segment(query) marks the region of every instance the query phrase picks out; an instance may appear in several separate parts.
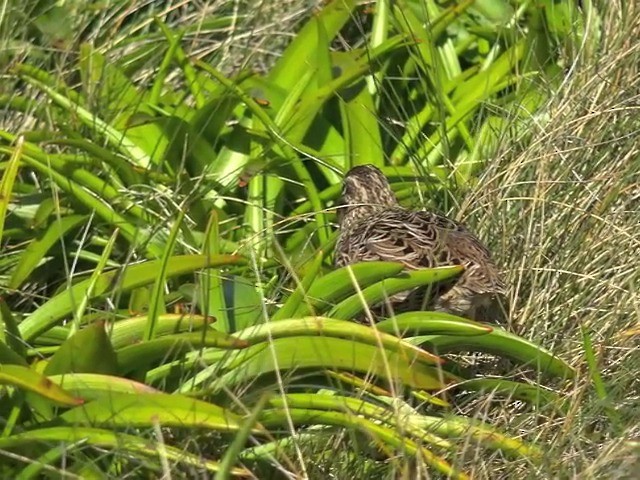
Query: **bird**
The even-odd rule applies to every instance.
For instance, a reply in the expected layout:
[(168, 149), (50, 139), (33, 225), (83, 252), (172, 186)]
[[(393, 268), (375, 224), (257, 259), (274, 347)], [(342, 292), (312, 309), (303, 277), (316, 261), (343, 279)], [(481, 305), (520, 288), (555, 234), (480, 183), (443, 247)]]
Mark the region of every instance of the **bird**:
[(422, 288), (392, 296), (387, 302), (387, 306), (392, 308), (391, 314), (409, 310), (430, 310), (449, 313), (464, 318), (485, 322), (500, 322), (506, 320), (506, 288), (499, 271), (488, 250), (478, 238), (462, 224), (447, 217), (430, 211), (406, 209), (400, 205), (387, 179), (375, 165), (358, 165), (344, 175), (342, 193), (337, 210), (338, 222), (338, 236), (334, 256), (334, 263), (337, 268), (359, 262), (374, 261), (390, 261), (402, 263), (407, 271), (449, 265), (462, 265), (465, 270), (457, 277), (428, 288)]

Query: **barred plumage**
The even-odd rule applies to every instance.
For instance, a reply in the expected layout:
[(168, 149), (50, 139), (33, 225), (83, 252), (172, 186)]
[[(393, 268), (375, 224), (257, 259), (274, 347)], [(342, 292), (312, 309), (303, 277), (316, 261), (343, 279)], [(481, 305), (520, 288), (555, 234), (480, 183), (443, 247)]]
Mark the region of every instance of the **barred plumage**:
[(344, 179), (341, 205), (338, 211), (340, 232), (335, 252), (335, 266), (341, 266), (362, 261), (373, 261), (377, 260), (402, 262), (408, 270), (448, 265), (462, 265), (466, 268), (459, 277), (429, 290), (422, 289), (394, 296), (389, 302), (394, 311), (422, 309), (442, 311), (482, 321), (499, 321), (505, 318), (505, 286), (488, 250), (466, 227), (446, 217), (427, 211), (412, 211), (401, 207), (382, 172), (372, 165), (356, 166), (348, 172)]

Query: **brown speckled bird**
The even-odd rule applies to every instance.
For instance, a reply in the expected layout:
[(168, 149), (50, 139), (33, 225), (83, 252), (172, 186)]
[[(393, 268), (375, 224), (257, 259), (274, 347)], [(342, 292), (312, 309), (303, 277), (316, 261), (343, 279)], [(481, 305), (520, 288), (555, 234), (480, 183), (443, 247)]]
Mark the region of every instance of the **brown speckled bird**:
[(446, 217), (427, 211), (411, 211), (400, 206), (387, 180), (379, 169), (371, 165), (353, 167), (344, 177), (341, 206), (338, 210), (340, 232), (335, 252), (335, 265), (339, 267), (358, 262), (379, 260), (402, 262), (408, 270), (448, 265), (462, 265), (466, 268), (459, 277), (430, 289), (423, 289), (393, 296), (389, 301), (395, 312), (420, 309), (442, 311), (481, 321), (500, 321), (505, 319), (505, 287), (486, 247), (464, 226)]

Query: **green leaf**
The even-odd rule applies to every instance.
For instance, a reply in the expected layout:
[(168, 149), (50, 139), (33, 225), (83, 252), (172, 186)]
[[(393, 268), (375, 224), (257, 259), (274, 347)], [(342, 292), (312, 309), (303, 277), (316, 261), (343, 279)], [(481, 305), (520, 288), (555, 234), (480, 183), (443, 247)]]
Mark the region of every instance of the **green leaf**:
[(330, 425), (344, 427), (359, 430), (369, 437), (376, 439), (379, 444), (386, 444), (400, 451), (405, 451), (411, 455), (419, 455), (429, 465), (444, 474), (446, 478), (467, 480), (471, 478), (452, 466), (443, 458), (435, 454), (417, 442), (406, 438), (403, 434), (399, 433), (397, 427), (391, 428), (353, 414), (340, 411), (328, 411), (298, 408), (290, 408), (288, 409), (264, 410), (259, 418), (262, 425), (269, 427), (284, 426), (287, 420), (297, 425)]
[(158, 390), (146, 385), (127, 378), (107, 375), (88, 373), (65, 373), (60, 375), (53, 375), (48, 377), (50, 381), (58, 385), (66, 391), (87, 401), (101, 399), (110, 397), (114, 393), (118, 393), (135, 395), (143, 393), (160, 393)]
[(348, 319), (352, 319), (358, 316), (369, 307), (377, 305), (393, 295), (401, 292), (411, 290), (418, 287), (423, 287), (452, 277), (462, 272), (463, 266), (446, 266), (437, 268), (416, 270), (403, 273), (403, 275), (396, 278), (388, 278), (365, 288), (360, 292), (347, 298), (338, 304), (329, 312), (328, 316), (335, 318)]
[(298, 284), (296, 288), (290, 296), (286, 300), (282, 306), (271, 318), (272, 321), (295, 317), (302, 303), (307, 297), (307, 292), (315, 280), (321, 270), (322, 265), (324, 258), (324, 253), (320, 249), (310, 263), (306, 275), (299, 281), (295, 275), (294, 279)]
[(66, 234), (86, 221), (88, 217), (84, 215), (70, 215), (54, 220), (45, 232), (41, 233), (33, 239), (22, 253), (18, 264), (13, 271), (7, 287), (11, 289), (17, 289), (30, 275), (47, 253), (56, 243), (61, 241)]
[(403, 264), (392, 262), (362, 262), (335, 270), (313, 282), (307, 293), (307, 301), (297, 310), (296, 315), (306, 315), (315, 310), (315, 313), (321, 313), (349, 295), (358, 287), (362, 289), (384, 278), (393, 276), (401, 272), (404, 268)]
[[(221, 270), (217, 269), (206, 269), (199, 278), (199, 292), (201, 292), (200, 307), (205, 316), (213, 316), (216, 320), (215, 328), (224, 332), (232, 332), (233, 330), (229, 320), (223, 286), (223, 279)], [(201, 253), (205, 255), (216, 255), (220, 253), (220, 234), (218, 213), (214, 210), (211, 214), (205, 232), (203, 244)]]
[(0, 241), (3, 240), (3, 234), (9, 203), (11, 200), (13, 193), (13, 188), (19, 165), (21, 161), (24, 141), (24, 137), (21, 136), (17, 138), (15, 146), (12, 150), (10, 159), (0, 182)]
[(357, 2), (353, 0), (341, 0), (332, 2), (321, 10), (313, 21), (307, 22), (303, 28), (297, 33), (293, 40), (271, 70), (268, 79), (281, 87), (286, 91), (293, 89), (310, 64), (315, 64), (315, 56), (319, 48), (328, 48), (330, 45), (318, 45), (318, 24), (322, 24), (325, 38), (329, 40), (333, 38), (350, 18)]
[(381, 167), (384, 163), (384, 154), (379, 122), (374, 101), (364, 82), (361, 82), (342, 93), (340, 104), (343, 132), (346, 147), (345, 158), (349, 159), (352, 165), (373, 164)]
[(17, 67), (18, 72), (25, 80), (36, 88), (44, 92), (58, 105), (65, 110), (72, 112), (86, 125), (105, 136), (109, 143), (124, 154), (134, 163), (143, 168), (149, 168), (152, 164), (151, 158), (123, 133), (112, 126), (77, 103), (71, 98), (60, 93), (50, 86), (37, 79), (37, 73), (34, 68), (23, 65)]
[(4, 341), (0, 341), (0, 365), (3, 364), (8, 365), (6, 364), (12, 365), (27, 366), (27, 363), (25, 359), (15, 351), (7, 346)]
[(376, 330), (367, 326), (348, 321), (319, 317), (304, 317), (306, 318), (285, 319), (278, 322), (269, 323), (247, 328), (236, 333), (234, 337), (247, 341), (251, 346), (259, 343), (282, 338), (304, 336), (320, 336), (330, 338), (340, 338), (365, 343), (369, 345), (382, 347), (392, 352), (396, 352), (403, 355), (408, 359), (412, 359), (430, 365), (437, 365), (444, 361), (424, 350), (417, 348), (406, 342), (401, 341), (396, 337)]
[(54, 402), (60, 405), (69, 406), (74, 406), (82, 404), (85, 400), (75, 397), (68, 392), (52, 382), (48, 378), (25, 366), (0, 364), (0, 384), (9, 385), (31, 392)]
[[(32, 341), (55, 324), (59, 320), (70, 314), (73, 310), (76, 299), (81, 298), (86, 292), (89, 286), (89, 280), (85, 280), (58, 294), (46, 302), (18, 325), (25, 341)], [(108, 293), (117, 287), (120, 292), (125, 292), (154, 282), (161, 263), (160, 259), (125, 267), (121, 270), (115, 270), (104, 273), (98, 278), (91, 298), (95, 298)], [(242, 258), (237, 256), (223, 255), (209, 257), (202, 255), (183, 255), (171, 257), (167, 265), (167, 278), (173, 277), (192, 272), (201, 268), (238, 264), (243, 262)]]
[(443, 312), (428, 312), (420, 311), (418, 312), (408, 312), (396, 315), (390, 319), (384, 320), (375, 324), (375, 328), (380, 331), (404, 337), (423, 335), (438, 335), (469, 336), (484, 335), (494, 330), (491, 326), (470, 320), (465, 319)]
[[(437, 390), (444, 387), (442, 373), (439, 369), (416, 362), (402, 353), (393, 352), (379, 347), (341, 338), (296, 336), (284, 338), (274, 339), (266, 349), (262, 343), (239, 352), (234, 352), (226, 358), (220, 366), (234, 365), (233, 369), (214, 382), (211, 388), (215, 391), (220, 388), (229, 388), (252, 381), (257, 377), (277, 371), (283, 373), (291, 370), (306, 369), (333, 369), (370, 374), (388, 382), (400, 381), (406, 385), (425, 390)], [(454, 378), (445, 376), (445, 382), (454, 381)]]
[(44, 371), (45, 375), (54, 375), (68, 373), (87, 373), (114, 374), (118, 371), (116, 355), (105, 330), (104, 322), (99, 321), (77, 332), (67, 339), (50, 359)]
[(234, 349), (247, 347), (248, 343), (212, 329), (206, 331), (168, 335), (148, 341), (124, 347), (117, 351), (117, 358), (121, 373), (128, 373), (145, 368), (164, 359), (170, 360), (182, 356), (191, 351), (196, 351), (205, 347), (212, 347)]
[(152, 290), (144, 336), (144, 340), (148, 341), (154, 338), (155, 334), (155, 327), (158, 317), (165, 306), (164, 297), (165, 281), (168, 275), (168, 268), (171, 257), (185, 214), (184, 210), (180, 209), (176, 219), (170, 231), (165, 247), (154, 282)]
[(107, 426), (111, 428), (124, 428), (128, 429), (136, 427), (147, 428), (157, 425), (165, 427), (194, 428), (204, 428), (223, 432), (228, 431), (238, 431), (242, 421), (239, 416), (216, 405), (176, 394), (152, 393), (140, 393), (136, 395), (113, 393), (110, 397), (86, 403), (85, 405), (71, 409), (60, 416), (60, 420), (68, 424), (76, 426)]
[[(212, 319), (197, 315), (165, 314), (158, 317), (156, 323), (156, 336), (159, 337), (164, 335), (182, 333), (190, 331), (194, 332), (201, 331), (206, 327), (212, 323)], [(121, 320), (114, 323), (111, 329), (110, 339), (114, 349), (118, 350), (123, 347), (139, 343), (143, 340), (144, 330), (148, 321), (146, 316), (139, 316)]]
[(26, 348), (21, 336), (17, 323), (11, 311), (4, 298), (0, 296), (0, 351), (8, 347), (10, 350), (0, 353), (0, 363), (5, 363), (22, 364), (23, 360), (26, 356)]
[(450, 352), (469, 350), (486, 352), (510, 358), (539, 371), (544, 372), (563, 378), (575, 378), (576, 370), (561, 359), (545, 349), (517, 336), (494, 326), (492, 331), (485, 335), (464, 337), (444, 335), (435, 335), (416, 337), (412, 339), (412, 343), (426, 343), (431, 351), (435, 351), (439, 354)]

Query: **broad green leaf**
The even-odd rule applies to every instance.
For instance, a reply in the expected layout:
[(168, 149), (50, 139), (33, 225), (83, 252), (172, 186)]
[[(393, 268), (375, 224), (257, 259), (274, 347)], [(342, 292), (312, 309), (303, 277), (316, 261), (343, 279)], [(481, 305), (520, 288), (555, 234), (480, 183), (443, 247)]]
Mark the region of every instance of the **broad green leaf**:
[[(156, 324), (156, 337), (171, 334), (176, 334), (191, 331), (200, 331), (204, 328), (212, 323), (211, 319), (196, 315), (168, 314), (158, 316)], [(146, 316), (138, 316), (114, 322), (111, 329), (110, 338), (113, 347), (117, 350), (123, 347), (136, 344), (143, 340), (144, 330), (148, 320)]]
[(117, 358), (104, 327), (104, 322), (95, 322), (91, 325), (80, 330), (67, 339), (50, 359), (44, 371), (45, 375), (55, 375), (69, 373), (87, 373), (114, 374), (118, 371)]
[[(386, 382), (400, 381), (406, 385), (426, 390), (436, 390), (444, 387), (442, 371), (415, 361), (402, 353), (394, 352), (375, 346), (339, 338), (298, 336), (274, 339), (267, 349), (260, 344), (242, 351), (232, 353), (221, 366), (234, 364), (248, 358), (237, 366), (214, 382), (211, 389), (228, 388), (249, 382), (262, 375), (272, 373), (277, 370), (281, 372), (294, 371), (301, 369), (333, 369), (370, 374)], [(453, 377), (449, 378), (445, 373), (444, 382), (453, 381)]]
[(243, 348), (248, 345), (245, 341), (232, 337), (212, 329), (207, 329), (206, 331), (168, 335), (121, 348), (117, 352), (118, 365), (121, 373), (127, 373), (144, 368), (164, 359), (171, 359), (182, 356), (186, 353), (208, 347), (226, 348), (230, 349)]
[[(217, 269), (205, 269), (199, 279), (199, 292), (201, 292), (201, 297), (199, 301), (200, 308), (205, 316), (213, 316), (216, 320), (215, 329), (225, 332), (229, 332), (233, 331), (232, 326), (230, 325), (223, 285), (223, 279), (221, 270)], [(220, 254), (221, 245), (220, 238), (219, 219), (217, 211), (213, 210), (210, 215), (204, 237), (201, 254), (206, 255), (215, 255)]]
[(61, 421), (74, 426), (101, 426), (128, 429), (136, 427), (147, 428), (157, 425), (164, 427), (197, 428), (204, 428), (223, 432), (228, 431), (237, 431), (241, 423), (241, 417), (216, 405), (176, 394), (152, 393), (140, 393), (136, 395), (113, 393), (110, 397), (86, 403), (84, 406), (74, 408), (66, 412), (59, 417)]
[(343, 91), (340, 97), (340, 110), (342, 118), (342, 124), (346, 150), (345, 157), (350, 160), (352, 165), (373, 164), (377, 166), (382, 166), (384, 162), (384, 154), (379, 121), (376, 112), (374, 100), (363, 81), (352, 87)]
[(85, 400), (75, 397), (68, 392), (52, 382), (48, 378), (25, 366), (15, 365), (0, 364), (0, 384), (10, 385), (36, 394), (60, 405), (69, 406), (74, 406), (82, 404)]
[(27, 363), (24, 358), (15, 351), (7, 346), (7, 345), (4, 341), (0, 341), (0, 365), (12, 365), (27, 366)]
[[(235, 275), (224, 276), (222, 282), (227, 308), (228, 325), (230, 329), (228, 333), (232, 333), (240, 329), (259, 323), (263, 316), (263, 299), (259, 292), (255, 282), (250, 279)], [(213, 325), (217, 328), (222, 327), (222, 325)]]
[(314, 56), (319, 48), (328, 48), (329, 45), (318, 45), (317, 25), (321, 23), (325, 32), (324, 37), (330, 41), (350, 18), (357, 2), (353, 0), (339, 0), (332, 2), (321, 10), (314, 21), (308, 22), (298, 33), (269, 73), (268, 80), (282, 87), (286, 91), (292, 90), (303, 75), (309, 64), (315, 64)]
[(304, 317), (292, 319), (284, 319), (278, 322), (269, 323), (247, 328), (236, 333), (235, 337), (246, 341), (251, 345), (269, 341), (275, 339), (302, 336), (320, 336), (330, 338), (339, 338), (361, 342), (374, 346), (380, 346), (390, 351), (401, 353), (408, 359), (414, 359), (429, 365), (436, 365), (442, 363), (441, 359), (421, 349), (412, 346), (391, 335), (379, 332), (370, 327), (352, 322), (320, 317)]
[(114, 393), (118, 393), (136, 395), (142, 393), (161, 393), (157, 390), (144, 384), (125, 378), (107, 375), (88, 373), (66, 373), (61, 375), (53, 375), (48, 377), (50, 381), (76, 396), (82, 398), (86, 401), (90, 401), (109, 397)]

